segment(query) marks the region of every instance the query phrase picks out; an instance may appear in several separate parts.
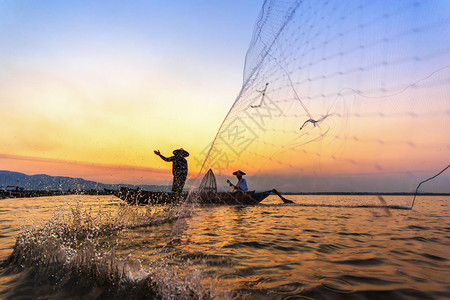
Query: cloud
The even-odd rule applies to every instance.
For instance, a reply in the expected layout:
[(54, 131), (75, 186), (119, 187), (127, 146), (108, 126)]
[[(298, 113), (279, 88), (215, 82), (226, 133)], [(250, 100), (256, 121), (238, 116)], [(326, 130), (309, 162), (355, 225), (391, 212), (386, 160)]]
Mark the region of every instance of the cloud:
[(38, 157), (24, 156), (9, 154), (0, 154), (0, 164), (3, 169), (7, 169), (11, 171), (23, 172), (29, 174), (46, 174), (56, 176), (61, 176), (80, 177), (84, 179), (96, 181), (104, 183), (119, 183), (146, 184), (152, 182), (163, 183), (165, 184), (172, 179), (172, 175), (169, 168), (165, 169), (152, 168), (126, 165), (114, 165), (55, 159)]

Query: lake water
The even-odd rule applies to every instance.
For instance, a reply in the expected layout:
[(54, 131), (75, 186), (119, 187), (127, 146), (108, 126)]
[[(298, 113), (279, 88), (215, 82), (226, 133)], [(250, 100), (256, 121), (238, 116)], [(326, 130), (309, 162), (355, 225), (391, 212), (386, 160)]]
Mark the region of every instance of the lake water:
[(13, 299), (149, 299), (153, 298), (290, 299), (445, 299), (450, 297), (450, 196), (418, 196), (413, 210), (377, 208), (353, 208), (348, 206), (357, 205), (396, 205), (408, 207), (412, 200), (411, 196), (384, 196), (381, 200), (374, 196), (285, 196), (299, 204), (320, 204), (325, 206), (282, 205), (279, 199), (271, 196), (258, 206), (200, 207), (193, 209), (190, 215), (179, 219), (179, 208), (164, 206), (131, 207), (112, 196), (76, 196), (69, 196), (0, 200), (0, 258), (3, 262), (0, 271), (0, 298)]

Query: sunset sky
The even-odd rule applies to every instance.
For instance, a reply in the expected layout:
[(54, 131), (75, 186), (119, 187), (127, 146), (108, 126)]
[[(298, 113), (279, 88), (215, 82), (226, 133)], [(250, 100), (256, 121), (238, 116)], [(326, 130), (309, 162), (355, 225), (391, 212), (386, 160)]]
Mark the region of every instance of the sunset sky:
[(193, 177), (204, 157), (202, 151), (209, 145), (240, 90), (245, 56), (262, 1), (135, 1), (131, 3), (119, 1), (0, 1), (0, 109), (1, 125), (0, 169), (26, 173), (81, 177), (107, 183), (167, 183), (171, 178), (170, 166), (152, 153), (157, 148), (168, 157), (174, 149), (182, 147), (190, 152), (189, 161)]
[[(396, 191), (412, 191), (420, 181), (434, 175), (450, 163), (449, 133), (444, 128), (450, 127), (449, 84), (449, 35), (442, 34), (448, 27), (449, 1), (422, 2), (417, 6), (412, 2), (399, 2), (386, 8), (383, 2), (341, 5), (336, 1), (319, 7), (306, 5), (298, 10), (299, 16), (283, 30), (269, 57), (260, 68), (237, 105), (233, 106), (243, 86), (243, 77), (249, 74), (265, 44), (250, 50), (249, 63), (243, 68), (263, 0), (197, 1), (14, 1), (0, 1), (0, 116), (1, 120), (0, 169), (31, 174), (78, 177), (104, 183), (171, 184), (171, 166), (152, 153), (159, 149), (163, 155), (170, 156), (173, 150), (181, 147), (189, 151), (189, 179), (197, 177), (207, 152), (227, 113), (232, 112), (219, 133), (208, 163), (215, 168), (222, 185), (235, 168), (245, 168), (253, 177), (253, 188), (284, 187), (290, 191), (334, 190), (339, 191), (371, 190)], [(265, 107), (248, 110), (250, 105), (259, 103), (265, 80), (270, 80), (266, 102), (272, 98), (282, 118), (268, 122)], [(274, 38), (283, 12), (275, 6), (274, 17), (263, 30), (260, 40)], [(440, 178), (435, 191), (448, 191), (450, 176), (448, 172)], [(310, 124), (301, 132), (300, 125), (309, 118), (317, 119), (329, 114), (317, 127)], [(216, 163), (226, 151), (231, 163), (223, 168)], [(248, 130), (248, 136), (232, 137), (234, 132)], [(293, 95), (295, 88), (303, 100), (302, 106)], [(295, 81), (285, 78), (287, 72)], [(246, 139), (252, 143), (241, 144)]]

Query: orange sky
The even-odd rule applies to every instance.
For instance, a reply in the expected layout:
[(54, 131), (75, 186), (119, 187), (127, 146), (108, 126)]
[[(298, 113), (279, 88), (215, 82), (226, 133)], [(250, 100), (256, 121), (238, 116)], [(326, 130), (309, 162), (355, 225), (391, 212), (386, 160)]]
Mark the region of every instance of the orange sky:
[[(159, 149), (163, 155), (170, 156), (173, 150), (181, 147), (189, 151), (189, 178), (195, 177), (200, 170), (210, 145), (241, 89), (244, 61), (254, 24), (261, 7), (261, 1), (256, 1), (190, 4), (157, 4), (138, 1), (135, 6), (110, 3), (79, 3), (61, 2), (51, 7), (8, 1), (0, 5), (0, 113), (1, 125), (0, 169), (32, 174), (78, 177), (104, 183), (171, 184), (171, 166), (152, 153)], [(392, 76), (390, 69), (378, 70), (383, 64), (374, 67), (375, 71), (362, 79), (352, 69), (362, 63), (373, 64), (364, 57), (360, 62), (352, 56), (345, 38), (332, 40), (327, 49), (304, 52), (320, 62), (308, 69), (307, 81), (301, 65), (292, 66), (291, 75), (299, 75), (295, 87), (302, 98), (302, 105), (293, 95), (280, 65), (263, 64), (261, 73), (232, 110), (220, 133), (206, 168), (212, 167), (216, 173), (229, 176), (235, 168), (244, 169), (251, 176), (274, 174), (281, 176), (334, 176), (352, 176), (360, 174), (408, 172), (439, 171), (450, 156), (449, 136), (446, 128), (449, 124), (448, 80), (449, 66), (445, 67), (447, 54), (440, 54), (425, 63), (423, 69), (411, 70), (422, 61), (413, 59), (416, 47), (404, 48), (410, 66), (397, 68), (396, 53), (391, 54), (393, 70), (400, 70)], [(390, 87), (394, 96), (377, 98), (361, 97), (353, 91), (342, 92), (342, 96), (327, 98), (323, 94), (340, 92), (338, 87), (352, 85), (371, 92), (371, 84), (377, 79), (384, 83), (395, 75), (399, 85)], [(274, 111), (250, 107), (260, 102), (261, 91), (266, 83), (264, 67), (273, 80), (268, 87), (265, 106), (273, 99)], [(344, 83), (334, 79), (320, 81), (326, 69), (333, 66), (347, 72)], [(325, 114), (330, 114), (316, 127), (310, 124), (300, 131), (301, 124), (310, 118), (320, 119)], [(333, 52), (347, 50), (342, 60)], [(398, 89), (415, 82), (396, 97)], [(317, 59), (321, 54), (336, 60)], [(280, 56), (285, 54), (284, 45), (274, 45), (281, 48)]]
[(203, 151), (211, 142), (241, 86), (243, 62), (255, 20), (261, 5), (260, 1), (217, 3), (200, 3), (194, 6), (188, 3), (153, 3), (136, 1), (133, 5), (104, 2), (60, 2), (47, 7), (45, 3), (35, 4), (7, 1), (0, 4), (0, 110), (1, 128), (0, 169), (35, 174), (78, 177), (108, 183), (170, 183), (172, 166), (153, 154), (158, 148), (165, 156), (171, 156), (172, 150), (182, 147), (189, 151), (190, 176), (195, 176), (205, 155)]
[(66, 176), (80, 178), (105, 183), (121, 183), (126, 184), (131, 182), (137, 184), (166, 184), (172, 179), (172, 174), (169, 167), (152, 168), (124, 165), (110, 165), (98, 163), (89, 163), (63, 160), (12, 155), (0, 155), (0, 165), (7, 170), (19, 170), (27, 174), (52, 174), (60, 176)]

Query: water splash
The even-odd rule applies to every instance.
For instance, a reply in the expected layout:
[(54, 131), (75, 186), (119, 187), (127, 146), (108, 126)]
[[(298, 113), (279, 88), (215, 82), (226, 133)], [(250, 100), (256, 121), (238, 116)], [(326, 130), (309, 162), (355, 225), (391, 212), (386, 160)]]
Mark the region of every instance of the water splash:
[(177, 219), (178, 210), (170, 206), (144, 207), (120, 206), (108, 209), (102, 208), (96, 211), (78, 204), (69, 209), (69, 214), (58, 212), (43, 226), (27, 226), (18, 237), (13, 252), (1, 265), (8, 272), (27, 272), (33, 280), (33, 284), (48, 286), (62, 294), (68, 295), (76, 290), (79, 294), (94, 289), (100, 289), (102, 296), (126, 297), (155, 296), (167, 299), (209, 298), (210, 292), (203, 287), (202, 271), (198, 269), (191, 269), (188, 263), (180, 261), (174, 248), (168, 247), (162, 248), (169, 235), (164, 235), (149, 241), (154, 250), (146, 249), (147, 259), (143, 260), (133, 255), (127, 248), (121, 248), (121, 242), (129, 231), (145, 228), (161, 231), (160, 226), (170, 225)]

